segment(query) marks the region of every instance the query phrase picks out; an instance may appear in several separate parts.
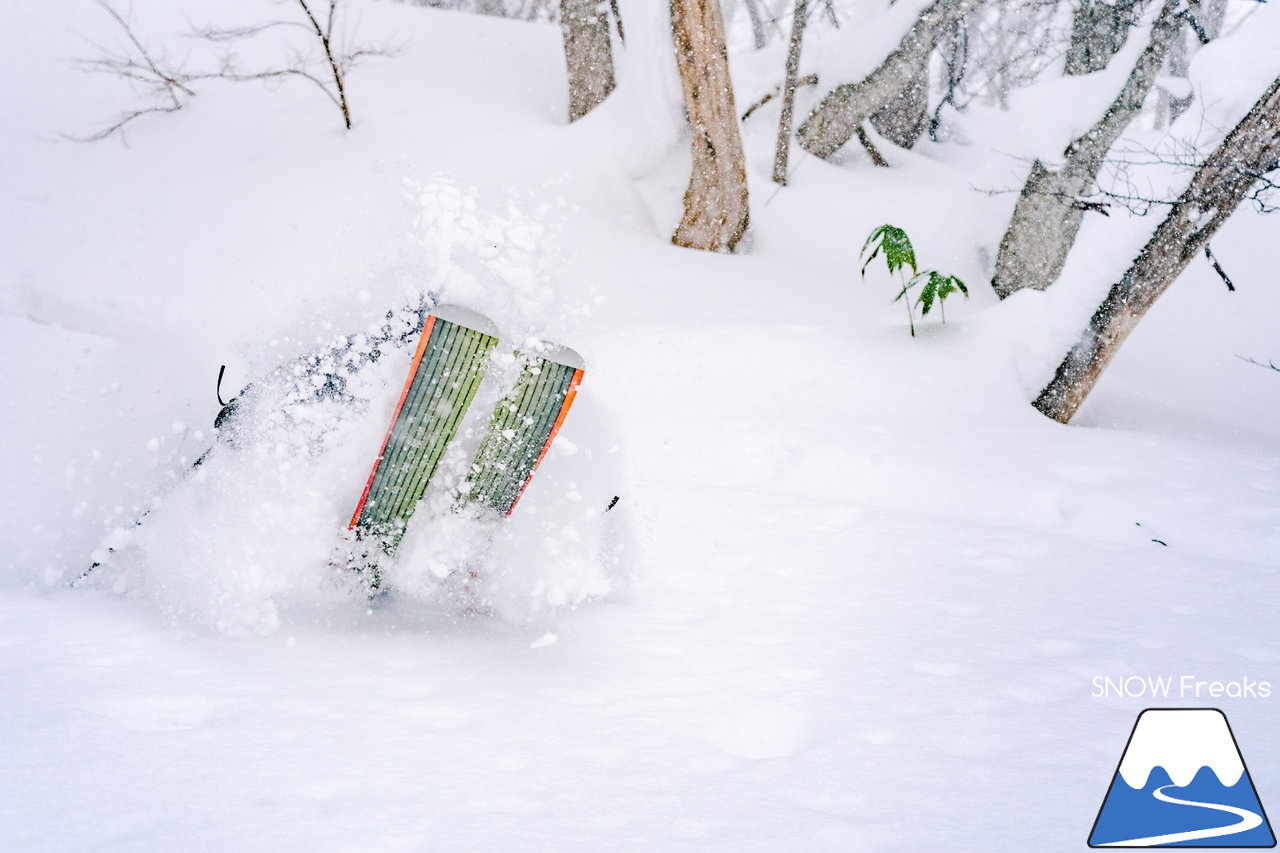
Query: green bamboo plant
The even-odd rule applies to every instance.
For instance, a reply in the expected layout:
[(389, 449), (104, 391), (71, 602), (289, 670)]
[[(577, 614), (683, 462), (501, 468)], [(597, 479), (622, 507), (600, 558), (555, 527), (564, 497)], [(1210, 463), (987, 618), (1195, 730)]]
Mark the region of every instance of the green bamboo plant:
[[(883, 253), (888, 273), (892, 275), (897, 274), (901, 287), (894, 301), (903, 300), (907, 308), (911, 336), (915, 336), (914, 317), (914, 304), (920, 304), (922, 318), (937, 304), (942, 321), (945, 325), (944, 303), (947, 297), (958, 291), (968, 298), (968, 287), (956, 276), (943, 274), (935, 270), (919, 271), (914, 248), (909, 237), (903, 229), (886, 223), (873, 230), (864, 244), (860, 257), (863, 262), (860, 275), (865, 278), (867, 268), (877, 256)], [(916, 286), (921, 286), (914, 302), (907, 296)], [(911, 273), (910, 279), (906, 273), (908, 267)]]

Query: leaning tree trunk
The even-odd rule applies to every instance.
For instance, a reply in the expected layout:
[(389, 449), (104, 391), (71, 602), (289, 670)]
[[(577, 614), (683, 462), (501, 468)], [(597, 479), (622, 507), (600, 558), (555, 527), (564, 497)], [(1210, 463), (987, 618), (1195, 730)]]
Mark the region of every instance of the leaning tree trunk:
[(1037, 159), (1033, 164), (999, 248), (992, 285), (1002, 299), (1023, 288), (1045, 289), (1056, 280), (1076, 239), (1087, 204), (1080, 197), (1091, 192), (1110, 148), (1138, 114), (1160, 71), (1170, 44), (1183, 22), (1177, 13), (1181, 0), (1166, 0), (1152, 28), (1150, 41), (1138, 59), (1118, 96), (1090, 129), (1067, 146), (1063, 165), (1055, 171)]
[(1138, 256), (1094, 314), (1085, 333), (1058, 368), (1053, 379), (1032, 404), (1043, 413), (1065, 424), (1075, 414), (1102, 372), (1139, 320), (1186, 266), (1204, 247), (1264, 174), (1280, 166), (1280, 78), (1278, 78), (1196, 172), (1188, 186)]
[[(859, 132), (862, 123), (879, 111), (889, 108), (889, 113), (897, 112), (890, 107), (901, 97), (909, 104), (918, 101), (920, 94), (910, 95), (911, 87), (918, 87), (922, 79), (927, 80), (929, 57), (940, 40), (960, 18), (982, 5), (987, 0), (935, 0), (919, 17), (898, 45), (880, 65), (859, 83), (840, 85), (827, 94), (798, 130), (801, 147), (821, 158), (828, 158)], [(908, 121), (904, 126), (904, 134), (911, 132)]]
[(669, 5), (677, 60), (692, 137), (692, 166), (690, 182), (684, 197), (684, 215), (671, 241), (678, 245), (712, 251), (731, 251), (743, 237), (749, 222), (748, 195), (744, 155), (738, 126), (728, 62), (723, 22), (718, 0), (671, 0)]
[(1114, 55), (1123, 48), (1140, 9), (1142, 0), (1118, 0), (1114, 3), (1109, 3), (1104, 0), (1079, 0), (1073, 12), (1071, 34), (1066, 56), (1064, 74), (1069, 75), (1084, 75), (1104, 69)]
[(900, 147), (910, 149), (923, 134), (929, 123), (927, 117), (929, 78), (927, 62), (917, 77), (909, 83), (885, 106), (870, 115), (869, 120), (872, 127), (884, 137)]
[(615, 82), (607, 5), (601, 0), (560, 0), (560, 22), (569, 80), (569, 121), (573, 122), (584, 116), (601, 103), (614, 90)]
[(792, 127), (793, 109), (796, 89), (798, 84), (798, 74), (803, 34), (807, 20), (807, 0), (795, 0), (792, 27), (786, 61), (784, 80), (781, 90), (782, 100), (772, 179), (780, 185), (786, 185)]

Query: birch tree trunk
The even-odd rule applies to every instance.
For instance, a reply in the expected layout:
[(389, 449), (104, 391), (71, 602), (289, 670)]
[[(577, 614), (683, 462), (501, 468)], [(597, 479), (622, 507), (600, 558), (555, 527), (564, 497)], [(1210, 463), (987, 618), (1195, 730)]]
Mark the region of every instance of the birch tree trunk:
[(671, 241), (677, 245), (712, 251), (730, 251), (741, 241), (749, 222), (748, 193), (744, 158), (729, 70), (723, 20), (718, 0), (669, 0), (675, 50), (692, 137), (692, 166), (690, 182), (684, 196), (684, 214)]
[(1045, 289), (1058, 278), (1076, 238), (1086, 207), (1080, 197), (1091, 192), (1110, 148), (1138, 114), (1161, 69), (1170, 44), (1183, 23), (1177, 14), (1181, 0), (1166, 0), (1153, 25), (1149, 43), (1139, 57), (1121, 91), (1102, 116), (1086, 133), (1071, 142), (1065, 151), (1065, 162), (1055, 171), (1037, 159), (1022, 190), (998, 252), (992, 285), (1002, 299), (1023, 288)]
[(801, 147), (817, 156), (827, 159), (857, 133), (863, 121), (905, 95), (909, 102), (920, 97), (910, 95), (909, 90), (927, 77), (929, 58), (934, 48), (960, 17), (981, 6), (987, 0), (935, 0), (919, 17), (901, 41), (880, 66), (859, 83), (842, 84), (827, 94), (798, 130)]
[(569, 79), (569, 121), (573, 122), (584, 116), (601, 103), (614, 90), (615, 82), (607, 5), (601, 0), (560, 0), (560, 24)]
[(804, 29), (807, 21), (807, 0), (795, 0), (795, 5), (783, 84), (781, 90), (782, 100), (772, 179), (780, 185), (786, 186), (792, 127), (793, 109), (798, 77), (799, 63)]
[(1262, 175), (1280, 166), (1280, 77), (1270, 87), (1196, 172), (1188, 186), (1138, 256), (1095, 313), (1083, 335), (1058, 368), (1052, 380), (1032, 404), (1044, 414), (1065, 424), (1075, 414), (1102, 372), (1137, 323), (1241, 203)]

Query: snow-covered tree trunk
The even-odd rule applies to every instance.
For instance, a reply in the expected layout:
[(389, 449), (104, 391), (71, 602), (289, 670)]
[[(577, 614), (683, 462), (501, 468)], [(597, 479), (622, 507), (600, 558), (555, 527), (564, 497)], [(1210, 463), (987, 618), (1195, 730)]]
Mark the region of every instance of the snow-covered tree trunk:
[(1181, 0), (1166, 0), (1152, 27), (1150, 39), (1119, 94), (1095, 124), (1066, 148), (1064, 164), (1053, 170), (1038, 160), (1034, 162), (999, 248), (992, 285), (1002, 299), (1023, 288), (1045, 289), (1057, 279), (1078, 233), (1086, 207), (1080, 197), (1091, 192), (1109, 149), (1138, 114), (1162, 67), (1168, 48), (1183, 23), (1177, 14)]
[(1209, 39), (1216, 39), (1221, 33), (1225, 18), (1227, 6), (1227, 0), (1202, 0), (1193, 7), (1195, 16)]
[(614, 90), (615, 82), (607, 3), (602, 0), (560, 0), (560, 22), (569, 80), (569, 121), (573, 122), (584, 116), (601, 103)]
[[(811, 153), (823, 158), (828, 158), (857, 133), (862, 123), (876, 113), (888, 109), (876, 124), (881, 129), (892, 124), (888, 116), (897, 114), (914, 115), (921, 93), (911, 94), (913, 87), (919, 87), (922, 79), (927, 81), (929, 58), (935, 47), (957, 20), (983, 4), (987, 0), (935, 0), (919, 17), (898, 45), (880, 65), (859, 83), (841, 84), (826, 95), (797, 131), (801, 146)], [(902, 121), (902, 139), (911, 133), (912, 121)], [(920, 130), (924, 127), (922, 110)]]
[(1113, 4), (1102, 0), (1079, 0), (1073, 11), (1071, 35), (1065, 62), (1064, 73), (1068, 75), (1084, 75), (1104, 69), (1114, 55), (1122, 49), (1141, 6), (1141, 0), (1117, 0)]
[(870, 115), (869, 120), (872, 127), (884, 137), (900, 147), (911, 149), (923, 134), (928, 124), (928, 98), (929, 82), (928, 63), (919, 75), (909, 83), (885, 106)]
[(804, 29), (807, 21), (808, 0), (795, 0), (792, 28), (790, 37), (783, 84), (781, 88), (782, 100), (772, 179), (780, 185), (786, 185), (792, 127), (792, 121), (795, 92), (797, 87), (799, 64)]
[(1168, 88), (1162, 88), (1160, 101), (1157, 111), (1157, 128), (1168, 127), (1190, 108), (1194, 102), (1195, 94), (1187, 77), (1194, 52), (1220, 35), (1225, 18), (1227, 0), (1188, 0), (1188, 8), (1184, 14), (1187, 24), (1171, 47), (1167, 64), (1166, 75), (1181, 82), (1180, 91), (1172, 91)]
[(1032, 404), (1044, 414), (1065, 424), (1075, 414), (1102, 372), (1137, 323), (1241, 203), (1264, 174), (1280, 166), (1280, 78), (1276, 80), (1196, 172), (1188, 186), (1138, 256), (1095, 313), (1083, 335), (1058, 368), (1054, 377)]
[(723, 20), (718, 0), (670, 0), (669, 6), (675, 50), (692, 137), (692, 166), (690, 182), (684, 197), (684, 215), (671, 241), (678, 245), (712, 251), (731, 251), (744, 235), (749, 223), (748, 192), (744, 157), (729, 70)]
[(1156, 127), (1161, 129), (1169, 127), (1177, 118), (1191, 106), (1194, 98), (1190, 83), (1187, 79), (1191, 55), (1187, 39), (1187, 31), (1190, 27), (1183, 25), (1172, 40), (1168, 53), (1163, 76), (1185, 83), (1187, 93), (1179, 94), (1171, 91), (1168, 83), (1159, 87), (1156, 108)]

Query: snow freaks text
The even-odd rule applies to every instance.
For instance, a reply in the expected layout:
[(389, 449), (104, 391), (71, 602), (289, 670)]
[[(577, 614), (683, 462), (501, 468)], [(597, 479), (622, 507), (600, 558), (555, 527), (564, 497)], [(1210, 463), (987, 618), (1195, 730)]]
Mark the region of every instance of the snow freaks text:
[(1091, 698), (1161, 698), (1206, 699), (1230, 698), (1237, 699), (1267, 699), (1273, 694), (1270, 682), (1243, 677), (1238, 680), (1222, 681), (1200, 679), (1192, 674), (1151, 676), (1132, 675), (1115, 677), (1105, 676), (1093, 676)]

